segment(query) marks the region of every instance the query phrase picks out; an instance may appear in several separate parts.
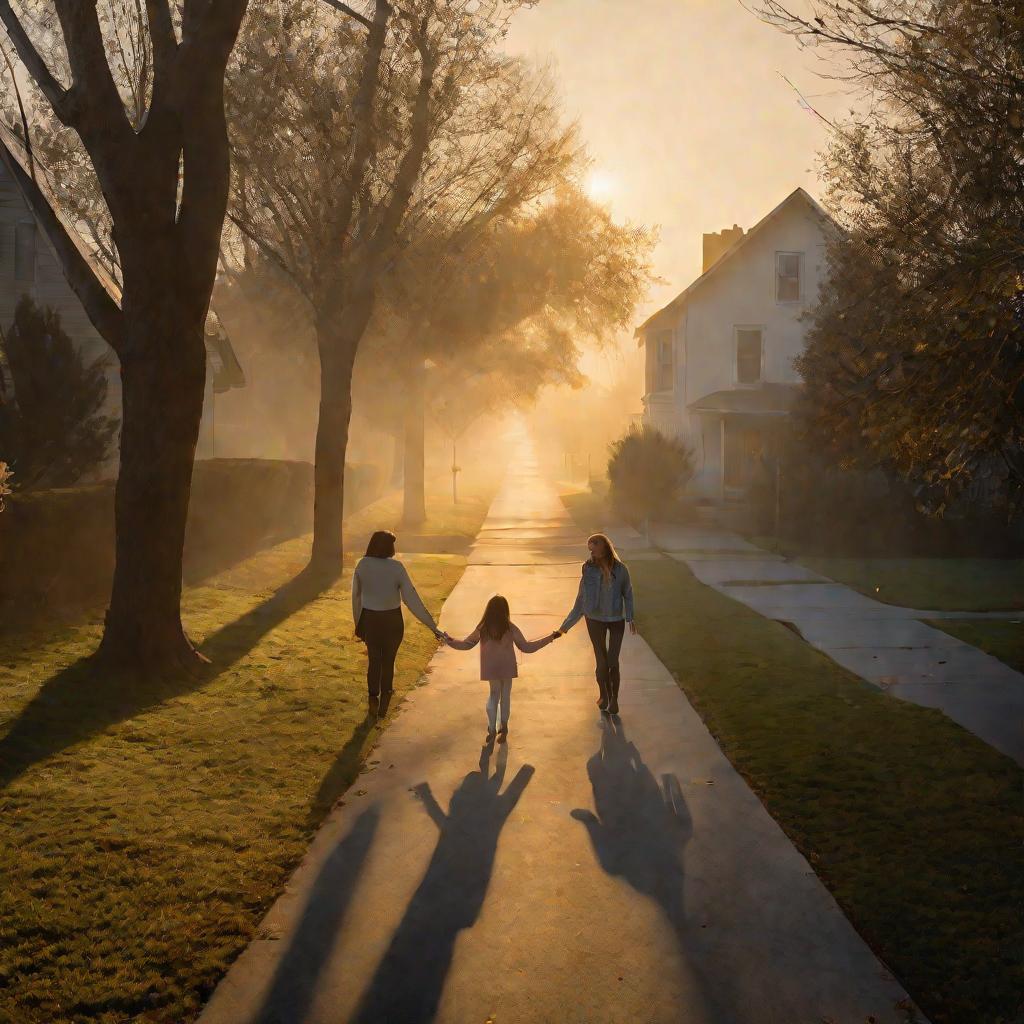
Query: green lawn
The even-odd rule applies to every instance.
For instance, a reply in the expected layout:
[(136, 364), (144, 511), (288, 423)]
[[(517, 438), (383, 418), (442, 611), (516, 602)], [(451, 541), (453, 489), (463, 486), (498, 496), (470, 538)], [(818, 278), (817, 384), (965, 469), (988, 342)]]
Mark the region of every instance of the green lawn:
[[(294, 581), (308, 554), (308, 537), (272, 548), (185, 592), (185, 624), (213, 663), (199, 678), (111, 679), (82, 660), (98, 642), (99, 620), (3, 638), (0, 656), (0, 985), (0, 1023), (51, 1024), (140, 1020), (178, 1024), (192, 1018), (234, 957), (255, 934), (257, 924), (302, 855), (318, 822), (355, 776), (377, 732), (365, 718), (364, 655), (352, 637), (348, 575), (324, 594)], [(423, 554), (407, 561), (426, 604), (436, 612), (464, 570), (463, 557)], [(437, 643), (424, 628), (410, 621), (398, 665), (396, 688), (401, 695), (418, 681)]]
[(804, 556), (797, 553), (792, 556), (807, 567), (885, 603), (924, 610), (947, 610), (980, 611), (1024, 609), (1024, 559), (948, 558), (866, 558), (862, 559)]
[[(898, 977), (934, 1024), (1009, 1024), (1023, 1019), (1024, 967), (1024, 886), (1022, 773), (1017, 766), (936, 711), (901, 702), (853, 676), (779, 624), (700, 584), (683, 564), (667, 559), (633, 561), (630, 567), (639, 600), (638, 624), (642, 634), (674, 675), (730, 759), (818, 873), (861, 934)], [(591, 505), (570, 497), (566, 504), (578, 513)], [(598, 520), (580, 516), (581, 526), (591, 529)]]
[(929, 624), (987, 652), (1018, 671), (1024, 672), (1024, 621), (989, 620), (967, 619), (959, 620), (939, 619), (929, 621)]

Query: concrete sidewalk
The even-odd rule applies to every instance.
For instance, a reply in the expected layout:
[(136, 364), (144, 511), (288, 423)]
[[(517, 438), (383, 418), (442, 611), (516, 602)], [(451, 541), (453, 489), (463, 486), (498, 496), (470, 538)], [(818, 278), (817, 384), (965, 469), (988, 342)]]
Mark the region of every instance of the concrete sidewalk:
[[(844, 667), (900, 699), (938, 709), (1001, 752), (1024, 766), (1024, 676), (990, 655), (921, 620), (944, 618), (1023, 618), (1024, 613), (949, 613), (903, 608), (879, 602), (804, 567), (757, 547), (731, 532), (696, 526), (664, 525), (652, 530), (652, 540), (662, 550), (687, 565), (700, 581), (769, 618), (791, 624), (809, 642)], [(637, 532), (617, 530), (614, 537), (627, 549), (648, 547)]]
[[(821, 1024), (894, 1024), (907, 1018), (895, 1005), (907, 996), (860, 939), (815, 875), (722, 754), (664, 667), (641, 638), (626, 637), (620, 718), (599, 715), (588, 640), (581, 626), (537, 655), (521, 657), (508, 746), (483, 747), (485, 686), (477, 679), (478, 655), (442, 650), (431, 663), (429, 683), (403, 704), (344, 803), (333, 811), (254, 941), (217, 989), (201, 1019), (204, 1024), (414, 1024), (435, 1020), (455, 1024)], [(528, 443), (521, 439), (519, 453), (472, 553), (470, 567), (445, 606), (441, 625), (456, 635), (472, 630), (487, 598), (498, 590), (509, 598), (515, 620), (531, 638), (556, 627), (575, 596), (585, 545), (551, 486), (539, 477)]]

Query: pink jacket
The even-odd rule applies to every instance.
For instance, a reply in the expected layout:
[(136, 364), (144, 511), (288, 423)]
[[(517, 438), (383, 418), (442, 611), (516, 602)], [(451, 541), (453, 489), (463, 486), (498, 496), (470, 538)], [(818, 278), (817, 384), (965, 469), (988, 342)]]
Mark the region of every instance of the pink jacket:
[(518, 676), (515, 646), (525, 653), (534, 653), (552, 642), (552, 635), (533, 641), (527, 641), (518, 627), (513, 622), (509, 631), (498, 642), (484, 636), (482, 644), (479, 628), (462, 640), (448, 639), (449, 645), (458, 650), (470, 650), (480, 642), (480, 676), (482, 680), (512, 679)]

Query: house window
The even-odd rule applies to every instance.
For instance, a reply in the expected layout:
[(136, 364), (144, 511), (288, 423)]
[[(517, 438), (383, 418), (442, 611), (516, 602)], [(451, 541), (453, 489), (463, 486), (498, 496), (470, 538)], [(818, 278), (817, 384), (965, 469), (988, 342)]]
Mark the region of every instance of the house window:
[(781, 253), (776, 253), (776, 301), (780, 303), (791, 302), (799, 302), (801, 298), (803, 259), (803, 253)]
[(762, 372), (763, 330), (758, 327), (736, 328), (736, 380), (738, 384), (755, 384), (761, 381)]
[(674, 343), (673, 330), (658, 330), (651, 334), (648, 344), (651, 369), (651, 390), (655, 392), (670, 391), (674, 389)]
[(15, 281), (30, 283), (35, 280), (36, 244), (36, 227), (34, 223), (20, 223), (15, 225), (14, 270)]

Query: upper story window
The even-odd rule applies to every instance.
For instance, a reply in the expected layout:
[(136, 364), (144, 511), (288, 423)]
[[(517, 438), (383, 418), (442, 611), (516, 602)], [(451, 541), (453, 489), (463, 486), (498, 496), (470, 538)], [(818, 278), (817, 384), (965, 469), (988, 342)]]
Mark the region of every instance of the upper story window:
[(793, 302), (799, 302), (802, 295), (803, 253), (788, 252), (777, 252), (776, 257), (776, 301), (780, 303)]
[(737, 327), (736, 332), (736, 383), (749, 385), (759, 383), (762, 378), (763, 346), (763, 330), (759, 327)]
[(28, 283), (34, 282), (35, 278), (36, 250), (36, 226), (34, 222), (15, 224), (14, 269), (14, 276), (16, 281)]
[(674, 390), (674, 332), (670, 329), (663, 329), (652, 332), (648, 337), (648, 359), (650, 391), (654, 392)]

